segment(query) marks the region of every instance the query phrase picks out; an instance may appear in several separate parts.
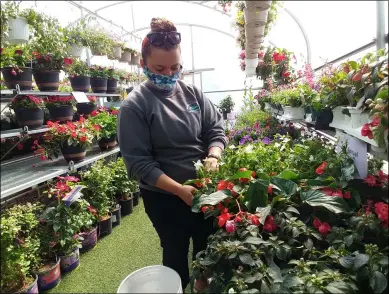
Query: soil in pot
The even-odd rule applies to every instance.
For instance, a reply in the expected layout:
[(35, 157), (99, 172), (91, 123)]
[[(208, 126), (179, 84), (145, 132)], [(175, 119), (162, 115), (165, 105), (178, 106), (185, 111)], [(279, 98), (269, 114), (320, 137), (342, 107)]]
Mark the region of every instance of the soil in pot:
[(80, 258), (80, 254), (79, 249), (77, 246), (70, 254), (62, 255), (60, 257), (60, 264), (61, 270), (64, 274), (65, 273), (72, 271), (78, 267), (79, 266)]
[(98, 144), (101, 150), (104, 151), (113, 149), (117, 144), (116, 138), (116, 134), (115, 134), (109, 138), (103, 138), (98, 141)]
[(16, 293), (39, 294), (38, 285), (38, 276), (33, 277), (35, 278), (29, 278), (29, 276), (26, 280), (25, 286)]
[(112, 233), (112, 219), (111, 215), (107, 215), (100, 220), (99, 225), (99, 236), (104, 236), (108, 235)]
[(108, 79), (107, 82), (107, 89), (106, 93), (110, 93), (112, 94), (116, 93), (117, 89), (118, 81), (115, 79)]
[(132, 195), (127, 195), (129, 196), (122, 196), (120, 200), (119, 198), (119, 203), (121, 206), (121, 212), (122, 216), (130, 215), (133, 211), (133, 205), (134, 207), (133, 199)]
[(66, 141), (61, 148), (62, 153), (64, 157), (67, 162), (73, 161), (74, 162), (79, 162), (84, 160), (86, 155), (86, 148), (78, 145), (74, 146), (69, 146)]
[(135, 191), (137, 192), (132, 192), (133, 198), (133, 205), (134, 207), (138, 205), (139, 203), (139, 199), (140, 191)]
[(9, 89), (16, 89), (16, 85), (19, 85), (21, 91), (22, 90), (31, 90), (32, 88), (32, 69), (30, 68), (24, 67), (20, 67), (18, 68), (22, 71), (20, 72), (16, 72), (16, 76), (11, 73), (15, 70), (11, 67), (6, 67), (1, 69), (1, 72), (3, 75), (6, 87)]
[(42, 72), (34, 72), (34, 78), (39, 90), (42, 91), (58, 91), (59, 85), (60, 85), (59, 78), (60, 72), (58, 71), (44, 71)]
[(121, 221), (121, 208), (120, 204), (117, 204), (115, 208), (112, 211), (112, 225), (113, 227), (119, 225), (120, 225)]
[(57, 286), (61, 279), (60, 260), (58, 257), (56, 262), (50, 262), (39, 268), (39, 269), (37, 273), (38, 277), (38, 286), (40, 291), (45, 291), (53, 288)]
[(90, 86), (90, 77), (80, 76), (75, 77), (69, 78), (73, 91), (85, 92), (89, 92)]
[(97, 226), (91, 230), (90, 231), (81, 233), (81, 235), (83, 238), (82, 244), (82, 248), (80, 248), (80, 252), (84, 252), (91, 249), (95, 247), (97, 243), (97, 228), (98, 228)]
[(91, 87), (93, 92), (96, 93), (106, 93), (107, 91), (107, 79), (105, 78), (91, 78), (90, 81)]
[(51, 119), (54, 121), (64, 122), (73, 120), (73, 114), (74, 116), (73, 107), (71, 106), (62, 106), (58, 107), (50, 107), (48, 108), (50, 115)]
[(35, 129), (39, 128), (43, 126), (44, 118), (44, 113), (43, 109), (39, 108), (18, 108), (20, 109), (15, 109), (15, 115), (19, 125), (22, 129), (25, 125), (26, 126), (30, 129)]
[(97, 105), (92, 103), (78, 103), (76, 104), (77, 112), (78, 114), (86, 116), (87, 115), (88, 115), (94, 111), (97, 110)]

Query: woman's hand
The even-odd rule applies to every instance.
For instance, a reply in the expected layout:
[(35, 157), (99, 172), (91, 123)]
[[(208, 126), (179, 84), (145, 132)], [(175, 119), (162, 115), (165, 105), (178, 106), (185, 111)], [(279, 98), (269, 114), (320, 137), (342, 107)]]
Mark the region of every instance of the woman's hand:
[(206, 171), (218, 171), (219, 169), (219, 164), (217, 159), (212, 157), (211, 157), (204, 159), (204, 167)]
[(178, 197), (180, 197), (188, 206), (192, 206), (193, 195), (196, 190), (195, 188), (189, 185), (184, 185), (178, 189), (177, 193), (176, 193)]

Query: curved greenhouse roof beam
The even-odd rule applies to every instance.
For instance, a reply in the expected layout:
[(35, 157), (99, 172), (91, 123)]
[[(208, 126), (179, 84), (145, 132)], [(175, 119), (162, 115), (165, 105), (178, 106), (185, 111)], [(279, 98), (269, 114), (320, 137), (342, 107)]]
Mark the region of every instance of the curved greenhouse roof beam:
[(289, 9), (285, 8), (284, 7), (284, 11), (288, 13), (296, 23), (300, 29), (302, 33), (306, 43), (307, 57), (307, 61), (310, 65), (311, 61), (311, 48), (309, 39), (307, 34), (303, 26), (299, 20)]

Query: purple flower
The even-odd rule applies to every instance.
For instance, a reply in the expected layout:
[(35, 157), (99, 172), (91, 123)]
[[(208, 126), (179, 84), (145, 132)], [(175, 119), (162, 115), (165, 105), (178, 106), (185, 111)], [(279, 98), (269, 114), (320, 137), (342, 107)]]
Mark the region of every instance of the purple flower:
[(271, 142), (270, 138), (266, 137), (262, 139), (262, 142), (266, 145), (270, 144)]

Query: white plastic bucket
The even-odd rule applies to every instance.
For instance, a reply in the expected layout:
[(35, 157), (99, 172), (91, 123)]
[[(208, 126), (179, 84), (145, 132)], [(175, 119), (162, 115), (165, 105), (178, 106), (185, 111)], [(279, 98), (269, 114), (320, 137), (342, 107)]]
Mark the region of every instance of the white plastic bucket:
[(160, 265), (155, 265), (142, 268), (132, 273), (125, 278), (121, 283), (116, 293), (183, 293), (180, 277), (177, 272), (170, 268)]
[(75, 44), (74, 44), (72, 45), (71, 46), (71, 55), (74, 57), (81, 57), (83, 52), (83, 49), (85, 49), (81, 46), (79, 46)]
[(122, 55), (122, 49), (120, 45), (116, 45), (115, 47), (114, 45), (113, 51), (113, 55), (115, 58), (120, 59)]
[(27, 19), (19, 17), (15, 19), (10, 17), (9, 21), (9, 34), (8, 39), (11, 45), (12, 44), (23, 44), (28, 42), (29, 38), (29, 33), (30, 33), (28, 24)]
[(250, 59), (247, 58), (245, 59), (246, 69), (247, 67), (252, 68), (256, 68), (258, 65), (259, 60), (257, 56), (256, 58)]

